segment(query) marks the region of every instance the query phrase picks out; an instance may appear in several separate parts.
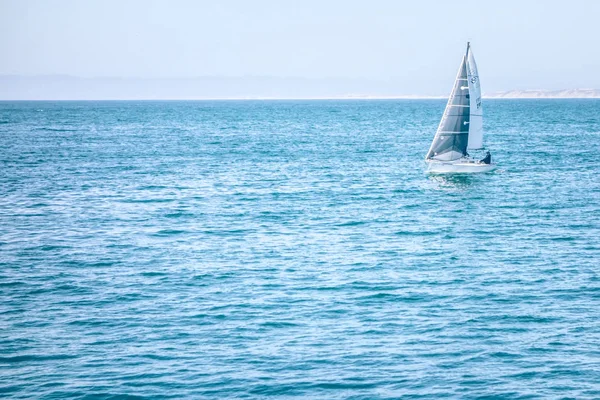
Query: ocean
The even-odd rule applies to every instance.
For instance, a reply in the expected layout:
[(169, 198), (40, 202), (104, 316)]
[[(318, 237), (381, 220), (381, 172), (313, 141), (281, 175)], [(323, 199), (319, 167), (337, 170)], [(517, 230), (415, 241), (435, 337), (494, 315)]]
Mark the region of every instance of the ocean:
[(0, 397), (22, 399), (310, 398), (315, 399), (472, 398), (600, 398), (600, 100), (489, 100), (484, 103), (485, 142), (499, 168), (492, 173), (473, 176), (429, 176), (423, 162), (445, 105), (445, 100), (317, 100), (313, 101), (168, 101), (0, 102)]

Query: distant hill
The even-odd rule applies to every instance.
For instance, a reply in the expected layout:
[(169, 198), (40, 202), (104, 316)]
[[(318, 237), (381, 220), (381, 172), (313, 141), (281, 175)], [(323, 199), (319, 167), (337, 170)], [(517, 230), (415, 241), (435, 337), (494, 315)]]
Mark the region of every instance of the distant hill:
[(565, 90), (516, 90), (500, 92), (488, 93), (484, 94), (484, 98), (600, 98), (600, 89), (567, 89)]

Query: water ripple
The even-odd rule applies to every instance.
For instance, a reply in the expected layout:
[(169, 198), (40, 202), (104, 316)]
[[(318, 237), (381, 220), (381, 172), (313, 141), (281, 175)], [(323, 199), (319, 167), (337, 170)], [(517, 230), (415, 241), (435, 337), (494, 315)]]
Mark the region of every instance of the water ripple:
[(339, 399), (414, 398), (600, 398), (599, 304), (600, 214), (597, 155), (600, 151), (600, 101), (592, 100), (489, 101), (486, 113), (487, 142), (502, 168), (483, 176), (427, 176), (421, 162), (443, 110), (444, 101), (356, 101), (138, 102), (1, 102), (0, 141), (0, 227), (0, 396), (14, 398), (108, 399), (297, 397)]

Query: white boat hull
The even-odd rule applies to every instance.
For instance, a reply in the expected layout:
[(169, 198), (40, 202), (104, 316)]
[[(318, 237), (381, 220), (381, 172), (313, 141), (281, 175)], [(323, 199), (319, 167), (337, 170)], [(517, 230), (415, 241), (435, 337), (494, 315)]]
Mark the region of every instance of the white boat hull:
[(483, 173), (495, 170), (497, 166), (496, 164), (486, 164), (478, 161), (467, 159), (460, 159), (462, 160), (450, 161), (447, 162), (434, 160), (428, 161), (428, 172), (434, 174), (459, 173)]

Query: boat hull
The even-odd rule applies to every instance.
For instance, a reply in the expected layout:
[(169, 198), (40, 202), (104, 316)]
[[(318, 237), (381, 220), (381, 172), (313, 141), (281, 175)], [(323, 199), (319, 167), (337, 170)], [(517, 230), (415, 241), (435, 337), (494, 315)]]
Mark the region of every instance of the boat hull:
[(450, 162), (434, 161), (428, 161), (428, 172), (432, 174), (464, 173), (486, 173), (495, 170), (497, 166), (496, 164), (487, 164), (476, 161), (466, 160), (459, 160)]

